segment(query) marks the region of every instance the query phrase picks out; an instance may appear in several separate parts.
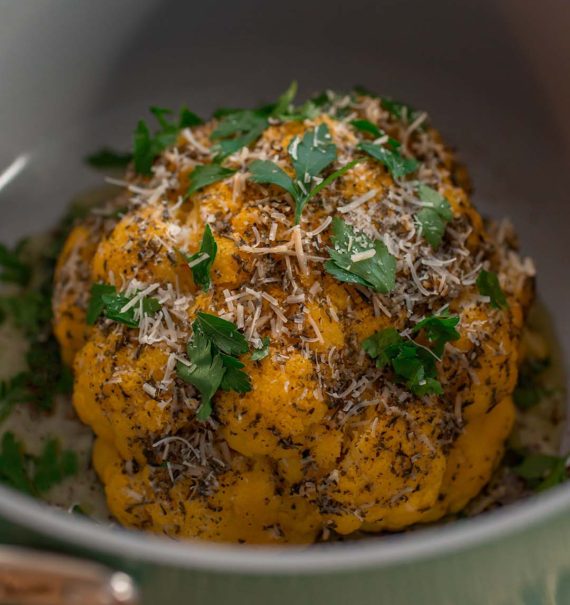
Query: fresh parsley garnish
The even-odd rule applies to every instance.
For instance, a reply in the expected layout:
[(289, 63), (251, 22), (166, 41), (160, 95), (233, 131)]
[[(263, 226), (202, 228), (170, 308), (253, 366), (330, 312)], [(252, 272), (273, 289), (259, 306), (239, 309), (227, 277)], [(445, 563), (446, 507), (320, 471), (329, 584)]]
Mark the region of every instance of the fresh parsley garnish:
[(497, 309), (507, 309), (509, 306), (505, 295), (501, 287), (497, 274), (493, 272), (482, 270), (477, 277), (476, 284), (481, 295), (489, 297), (491, 306)]
[(250, 358), (254, 361), (259, 361), (263, 359), (269, 355), (269, 351), (270, 341), (269, 336), (262, 339), (261, 346), (253, 351)]
[(47, 299), (44, 293), (36, 290), (30, 290), (17, 295), (4, 297), (0, 298), (0, 309), (5, 315), (10, 316), (15, 326), (25, 334), (28, 338), (32, 339), (40, 333), (44, 332), (50, 321), (52, 316), (51, 305), (51, 301)]
[(538, 404), (544, 396), (548, 395), (551, 392), (541, 384), (540, 378), (543, 373), (551, 364), (550, 357), (543, 359), (529, 359), (524, 361), (519, 369), (518, 382), (513, 394), (513, 400), (519, 409), (528, 409)]
[(213, 150), (217, 161), (221, 161), (242, 148), (256, 142), (269, 125), (269, 118), (283, 119), (288, 116), (297, 90), (297, 85), (294, 81), (287, 90), (280, 97), (276, 103), (252, 110), (224, 110), (216, 112), (215, 117), (221, 118), (217, 128), (211, 133), (211, 138), (215, 143)]
[(364, 133), (372, 135), (374, 139), (380, 138), (384, 133), (380, 128), (370, 121), (365, 119), (354, 119), (349, 123), (358, 130)]
[[(351, 125), (361, 132), (371, 135), (375, 139), (381, 138), (387, 134), (376, 125), (370, 121), (365, 119), (355, 119), (350, 122)], [(401, 145), (397, 140), (391, 137), (388, 137), (388, 144), (393, 150), (397, 150)]]
[(447, 223), (453, 219), (453, 214), (449, 202), (438, 192), (434, 189), (426, 185), (422, 184), (418, 188), (419, 196), (423, 203), (423, 208), (416, 215), (416, 219), (420, 226), (422, 234), (435, 251), (440, 246)]
[[(87, 311), (86, 321), (88, 325), (94, 325), (99, 317), (103, 314), (108, 319), (127, 325), (128, 327), (135, 328), (139, 327), (139, 320), (135, 316), (140, 305), (137, 304), (124, 311), (122, 310), (137, 294), (129, 297), (117, 292), (115, 286), (107, 284), (93, 284), (91, 288), (91, 296)], [(152, 315), (156, 313), (160, 310), (160, 304), (157, 299), (145, 296), (142, 300), (143, 315)]]
[(406, 123), (411, 123), (422, 113), (408, 104), (387, 98), (381, 98), (380, 102), (383, 109), (387, 111), (395, 118)]
[(269, 124), (267, 112), (259, 110), (237, 110), (228, 114), (223, 117), (215, 130), (211, 133), (211, 138), (215, 143), (213, 150), (217, 161), (220, 161), (231, 155), (240, 149), (253, 143), (260, 137)]
[(120, 152), (107, 147), (105, 147), (86, 157), (86, 162), (94, 168), (101, 169), (126, 168), (133, 158), (132, 154), (128, 152)]
[(215, 240), (209, 224), (207, 224), (204, 230), (200, 248), (195, 254), (191, 255), (181, 252), (190, 266), (195, 284), (206, 292), (210, 287), (211, 283), (211, 269), (217, 254), (217, 244)]
[(437, 357), (428, 349), (419, 345), (415, 341), (403, 338), (395, 328), (387, 328), (380, 331), (363, 341), (362, 346), (365, 351), (372, 359), (376, 359), (376, 366), (380, 368), (390, 365), (398, 381), (404, 384), (410, 391), (419, 396), (443, 393), (441, 385), (437, 379), (436, 363)]
[(454, 341), (459, 339), (461, 335), (456, 329), (460, 320), (460, 316), (452, 316), (446, 312), (427, 317), (417, 323), (413, 329), (414, 334), (423, 330), (426, 337), (432, 346), (432, 350), (438, 358), (441, 358), (446, 343)]
[(193, 335), (187, 346), (187, 354), (191, 365), (178, 362), (177, 367), (177, 375), (186, 382), (193, 385), (199, 392), (201, 397), (201, 404), (197, 412), (197, 419), (204, 422), (212, 413), (212, 398), (219, 389), (228, 391), (233, 390), (239, 393), (244, 393), (250, 391), (252, 387), (249, 377), (242, 369), (245, 365), (236, 357), (249, 351), (247, 340), (233, 323), (213, 315), (199, 311), (193, 325)]
[(522, 462), (513, 468), (514, 472), (520, 477), (525, 480), (529, 487), (535, 491), (542, 491), (562, 483), (567, 479), (567, 462), (566, 457), (562, 457), (535, 453), (524, 455)]
[(284, 190), (291, 195), (295, 204), (295, 224), (299, 223), (303, 209), (309, 200), (355, 165), (358, 160), (349, 163), (319, 182), (315, 183), (319, 176), (337, 157), (336, 146), (332, 141), (328, 127), (324, 124), (320, 124), (317, 128), (306, 132), (302, 138), (296, 137), (289, 145), (288, 152), (292, 162), (296, 179), (290, 176), (274, 162), (267, 160), (256, 160), (249, 165), (252, 180), (257, 183), (274, 185)]
[(55, 397), (59, 394), (69, 393), (71, 386), (71, 372), (62, 363), (59, 345), (53, 334), (51, 305), (53, 289), (53, 273), (55, 265), (68, 234), (79, 213), (78, 208), (72, 208), (52, 234), (51, 239), (37, 252), (28, 249), (25, 240), (16, 246), (15, 253), (30, 256), (30, 276), (17, 281), (28, 286), (16, 295), (0, 297), (0, 322), (4, 319), (10, 318), (13, 323), (26, 337), (29, 343), (25, 358), (27, 369), (0, 385), (0, 417), (8, 415), (15, 404), (22, 403), (30, 403), (42, 411), (51, 411)]
[(442, 394), (443, 390), (437, 378), (437, 372), (436, 363), (442, 356), (445, 343), (456, 340), (461, 336), (454, 328), (459, 322), (459, 318), (441, 314), (426, 318), (414, 326), (413, 332), (417, 333), (423, 330), (428, 340), (434, 346), (432, 350), (412, 340), (405, 338), (394, 328), (387, 328), (379, 331), (363, 341), (362, 346), (365, 351), (371, 358), (376, 360), (376, 366), (380, 368), (388, 366), (392, 368), (398, 381), (404, 384), (413, 393), (419, 396), (431, 394)]
[(23, 446), (10, 431), (3, 435), (0, 445), (0, 481), (27, 494), (38, 496), (44, 493), (65, 479), (77, 473), (77, 456), (75, 452), (61, 449), (56, 439), (51, 439), (46, 442), (41, 454), (37, 456), (26, 454)]
[(276, 104), (271, 110), (271, 116), (278, 119), (282, 119), (290, 114), (294, 110), (293, 106), (293, 102), (296, 96), (298, 88), (297, 82), (293, 81), (288, 88), (279, 98)]
[(243, 335), (233, 323), (213, 315), (202, 312), (198, 312), (195, 324), (212, 342), (222, 353), (231, 356), (235, 356), (247, 353), (249, 349), (248, 343)]
[(416, 171), (419, 167), (419, 163), (416, 159), (405, 157), (395, 148), (389, 149), (376, 144), (370, 141), (361, 141), (357, 147), (385, 166), (394, 179), (401, 178)]
[[(350, 225), (338, 217), (333, 217), (331, 241), (333, 247), (328, 249), (330, 259), (325, 264), (325, 270), (339, 281), (363, 285), (381, 293), (388, 293), (395, 287), (396, 260), (389, 252), (385, 244), (380, 240), (372, 240), (362, 232), (356, 230)], [(375, 253), (371, 256), (358, 261), (358, 255), (366, 252)]]
[(4, 245), (0, 243), (0, 282), (11, 283), (21, 286), (26, 286), (30, 280), (32, 272), (30, 266), (22, 260), (21, 255), (23, 243), (20, 243), (14, 250), (10, 250)]
[(199, 165), (194, 168), (189, 177), (190, 184), (186, 196), (189, 197), (197, 191), (207, 186), (225, 179), (233, 175), (236, 171), (236, 170), (224, 167), (216, 163)]
[(27, 377), (26, 373), (22, 372), (11, 378), (0, 382), (0, 423), (8, 417), (15, 405), (19, 403), (24, 403), (30, 400), (30, 394), (27, 388)]
[(179, 133), (183, 129), (204, 123), (196, 114), (184, 107), (180, 111), (177, 122), (170, 121), (169, 116), (173, 115), (173, 110), (151, 106), (151, 111), (158, 122), (160, 128), (152, 135), (149, 128), (143, 120), (139, 121), (134, 134), (133, 149), (133, 156), (135, 171), (143, 175), (150, 175), (154, 159), (165, 149), (175, 144)]

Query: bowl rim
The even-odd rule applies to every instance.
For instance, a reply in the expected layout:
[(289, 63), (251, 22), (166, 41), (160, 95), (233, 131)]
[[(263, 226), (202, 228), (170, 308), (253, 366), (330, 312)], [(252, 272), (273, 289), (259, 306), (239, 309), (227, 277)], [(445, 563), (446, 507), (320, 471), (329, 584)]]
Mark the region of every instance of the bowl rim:
[(178, 542), (140, 531), (108, 526), (58, 510), (4, 486), (0, 486), (0, 513), (5, 519), (41, 535), (57, 539), (58, 543), (125, 560), (172, 566), (190, 570), (258, 575), (299, 575), (383, 568), (453, 554), (503, 539), (524, 530), (529, 530), (570, 508), (570, 482), (548, 491), (470, 519), (462, 519), (442, 526), (429, 526), (416, 531), (367, 540), (308, 546), (263, 546), (222, 544), (197, 541)]

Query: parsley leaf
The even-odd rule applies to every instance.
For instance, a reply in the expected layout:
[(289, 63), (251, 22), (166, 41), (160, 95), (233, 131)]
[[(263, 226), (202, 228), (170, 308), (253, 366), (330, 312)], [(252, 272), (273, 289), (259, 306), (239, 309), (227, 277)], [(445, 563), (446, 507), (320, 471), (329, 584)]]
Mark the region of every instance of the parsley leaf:
[(299, 223), (303, 209), (309, 200), (355, 165), (358, 160), (349, 163), (313, 187), (313, 182), (336, 158), (336, 146), (332, 141), (328, 127), (324, 124), (320, 124), (317, 128), (306, 132), (302, 139), (296, 137), (289, 146), (288, 152), (292, 162), (296, 178), (294, 179), (273, 162), (265, 160), (255, 160), (249, 166), (252, 181), (259, 183), (276, 185), (290, 194), (295, 203), (295, 224)]
[(428, 340), (433, 346), (433, 351), (438, 358), (442, 356), (446, 342), (454, 341), (459, 339), (461, 334), (455, 329), (461, 319), (457, 316), (451, 316), (445, 312), (440, 314), (427, 317), (422, 320), (412, 329), (415, 334), (423, 329)]
[(150, 110), (158, 122), (160, 127), (152, 136), (146, 123), (142, 120), (138, 122), (134, 135), (133, 146), (133, 156), (135, 171), (143, 175), (150, 175), (154, 160), (164, 149), (175, 144), (179, 133), (183, 128), (195, 126), (204, 122), (196, 115), (184, 106), (180, 111), (177, 123), (170, 121), (167, 117), (173, 114), (172, 110), (151, 106)]
[(297, 93), (298, 87), (297, 82), (293, 81), (290, 85), (288, 89), (280, 96), (271, 113), (272, 117), (280, 118), (286, 116), (290, 113), (292, 106), (294, 100)]
[(245, 393), (250, 391), (252, 387), (249, 376), (241, 369), (245, 367), (245, 364), (235, 357), (221, 353), (220, 355), (225, 368), (226, 368), (220, 387), (222, 390), (227, 391), (233, 390), (239, 393)]
[(376, 360), (376, 366), (380, 368), (388, 366), (393, 370), (398, 381), (404, 384), (413, 393), (419, 396), (434, 394), (443, 394), (443, 390), (437, 378), (436, 362), (443, 352), (445, 342), (458, 339), (459, 335), (454, 328), (460, 318), (433, 316), (416, 324), (414, 332), (424, 329), (429, 341), (435, 343), (434, 351), (402, 336), (395, 328), (391, 327), (379, 331), (363, 341), (362, 346), (364, 350), (371, 358)]
[(0, 298), (0, 310), (9, 315), (17, 328), (21, 330), (28, 338), (32, 338), (45, 331), (46, 326), (48, 326), (52, 316), (51, 303), (42, 292), (31, 290), (18, 295)]
[(303, 188), (310, 186), (312, 179), (317, 176), (335, 160), (337, 156), (336, 145), (332, 142), (330, 133), (326, 124), (320, 124), (316, 129), (306, 132), (300, 141), (297, 136), (289, 145), (289, 152), (298, 181), (300, 187)]
[(186, 195), (187, 198), (197, 191), (207, 186), (232, 176), (236, 171), (236, 170), (224, 167), (216, 163), (199, 165), (194, 168), (189, 177), (190, 181), (190, 185)]
[(416, 171), (419, 166), (419, 162), (416, 159), (403, 156), (397, 149), (388, 149), (375, 144), (369, 141), (361, 141), (357, 147), (366, 153), (376, 160), (383, 164), (390, 173), (394, 179), (403, 177)]
[(562, 457), (542, 454), (528, 454), (523, 459), (521, 463), (513, 468), (514, 472), (520, 477), (524, 479), (531, 488), (536, 491), (542, 491), (564, 482), (567, 477), (566, 462), (566, 458)]
[(75, 452), (68, 450), (61, 451), (56, 439), (52, 439), (47, 441), (40, 456), (35, 460), (35, 472), (33, 482), (36, 490), (40, 493), (47, 492), (50, 488), (64, 480), (66, 477), (73, 476), (77, 471), (77, 456)]
[(202, 312), (198, 312), (196, 322), (200, 329), (216, 346), (221, 351), (227, 355), (240, 355), (248, 352), (249, 347), (247, 341), (236, 325), (231, 322), (210, 314)]
[(203, 312), (199, 312), (193, 324), (193, 335), (187, 346), (187, 352), (191, 365), (189, 366), (180, 362), (177, 365), (177, 374), (183, 380), (194, 386), (199, 392), (201, 396), (201, 404), (197, 412), (197, 419), (204, 422), (212, 413), (211, 401), (218, 389), (228, 391), (233, 390), (239, 393), (244, 393), (250, 391), (252, 387), (249, 377), (242, 369), (244, 365), (236, 356), (249, 350), (248, 344), (245, 338), (233, 323)]
[(0, 381), (0, 423), (7, 418), (16, 404), (20, 403), (24, 403), (30, 400), (30, 394), (26, 386), (27, 378), (27, 374), (22, 372), (8, 380)]
[(105, 304), (103, 300), (104, 295), (117, 293), (114, 285), (98, 283), (91, 286), (91, 294), (86, 315), (86, 323), (89, 325), (94, 325), (105, 309)]
[(33, 485), (28, 475), (27, 468), (22, 446), (16, 439), (13, 433), (7, 431), (3, 436), (0, 445), (0, 481), (18, 490), (28, 494), (33, 494)]
[(380, 128), (370, 121), (365, 119), (355, 119), (350, 122), (350, 124), (360, 131), (365, 133), (370, 134), (376, 139), (381, 137), (384, 133)]
[(216, 129), (212, 132), (211, 139), (217, 142), (214, 148), (216, 155), (216, 160), (220, 161), (238, 151), (243, 147), (254, 143), (268, 127), (270, 118), (283, 119), (305, 119), (296, 113), (292, 105), (297, 92), (297, 84), (294, 80), (289, 87), (279, 98), (276, 103), (264, 106), (254, 110), (232, 109), (218, 109), (213, 116), (221, 120)]
[[(138, 304), (124, 311), (121, 310), (133, 299), (135, 295), (128, 297), (123, 294), (117, 293), (115, 286), (107, 284), (93, 284), (91, 288), (91, 296), (87, 311), (86, 319), (87, 325), (94, 325), (99, 317), (103, 314), (109, 319), (126, 325), (132, 328), (137, 328), (140, 320), (135, 317), (136, 312), (139, 307)], [(157, 299), (153, 298), (145, 297), (142, 302), (143, 312), (146, 315), (152, 315), (156, 313), (160, 310), (160, 305)]]
[(383, 368), (391, 363), (391, 357), (387, 352), (392, 350), (391, 347), (400, 345), (403, 339), (399, 333), (395, 328), (391, 327), (379, 331), (363, 341), (362, 346), (364, 350), (371, 358), (376, 359), (376, 367)]
[(197, 413), (197, 418), (202, 421), (207, 419), (212, 413), (211, 400), (221, 384), (225, 371), (221, 356), (212, 352), (212, 341), (200, 330), (195, 330), (192, 339), (187, 346), (187, 353), (192, 365), (188, 366), (178, 361), (177, 372), (179, 377), (186, 382), (193, 385), (199, 392), (201, 396), (201, 404)]
[[(195, 284), (206, 292), (210, 288), (211, 282), (211, 268), (217, 255), (217, 244), (215, 240), (209, 224), (207, 224), (204, 230), (201, 245), (199, 251), (192, 255), (189, 255), (183, 252), (182, 253), (188, 263), (192, 265), (191, 270)], [(200, 258), (203, 258), (197, 264), (193, 264)]]
[(435, 190), (423, 184), (418, 187), (419, 196), (423, 203), (423, 209), (416, 215), (416, 219), (421, 227), (422, 234), (435, 251), (440, 246), (447, 223), (454, 217), (449, 202), (440, 194)]
[(411, 123), (422, 113), (408, 104), (387, 98), (381, 98), (381, 104), (382, 108), (389, 112), (393, 117), (406, 123)]
[[(373, 123), (371, 121), (364, 119), (355, 119), (349, 123), (358, 130), (364, 133), (372, 135), (374, 139), (377, 139), (387, 135), (386, 133)], [(400, 142), (395, 139), (391, 137), (388, 137), (388, 144), (393, 150), (397, 150), (401, 146)]]
[(31, 268), (21, 260), (21, 252), (22, 244), (18, 245), (13, 251), (9, 250), (6, 246), (0, 243), (0, 282), (13, 283), (21, 286), (25, 286), (29, 283), (31, 276)]
[(515, 403), (519, 409), (528, 409), (538, 404), (544, 395), (548, 395), (549, 391), (540, 384), (540, 375), (551, 365), (551, 361), (548, 357), (544, 359), (530, 359), (523, 362), (519, 369), (518, 382), (513, 394), (513, 398)]
[(0, 447), (0, 481), (14, 488), (31, 495), (41, 495), (68, 477), (77, 473), (77, 458), (76, 453), (68, 450), (62, 451), (56, 439), (51, 439), (46, 442), (40, 456), (33, 456), (25, 453), (23, 446), (15, 437), (13, 433), (8, 432), (3, 435)]
[[(334, 247), (328, 249), (330, 259), (325, 264), (325, 270), (339, 280), (348, 283), (354, 283), (366, 286), (380, 293), (388, 293), (395, 287), (396, 260), (389, 252), (385, 244), (380, 240), (372, 240), (363, 233), (358, 231), (338, 217), (333, 217), (331, 241)], [(374, 256), (361, 260), (353, 260), (353, 255), (374, 250)]]
[(286, 172), (273, 162), (268, 160), (254, 160), (249, 166), (249, 170), (251, 174), (251, 178), (255, 183), (270, 184), (275, 185), (283, 189), (292, 196), (294, 200), (302, 195), (296, 186), (294, 181)]
[(211, 134), (211, 139), (217, 142), (213, 149), (216, 155), (216, 160), (220, 161), (231, 155), (242, 148), (251, 144), (257, 140), (269, 125), (268, 117), (268, 112), (263, 109), (258, 110), (236, 110), (223, 116), (218, 126)]
[(127, 152), (119, 152), (107, 147), (105, 147), (86, 157), (86, 162), (93, 167), (99, 169), (122, 168), (126, 168), (132, 159), (133, 157), (131, 153)]
[(269, 337), (263, 338), (261, 347), (254, 350), (251, 355), (251, 359), (254, 361), (259, 361), (263, 359), (269, 355), (269, 351), (270, 341)]
[(505, 294), (501, 288), (497, 274), (493, 272), (482, 270), (477, 277), (476, 284), (481, 295), (490, 297), (490, 303), (492, 307), (499, 309), (506, 309), (509, 307)]

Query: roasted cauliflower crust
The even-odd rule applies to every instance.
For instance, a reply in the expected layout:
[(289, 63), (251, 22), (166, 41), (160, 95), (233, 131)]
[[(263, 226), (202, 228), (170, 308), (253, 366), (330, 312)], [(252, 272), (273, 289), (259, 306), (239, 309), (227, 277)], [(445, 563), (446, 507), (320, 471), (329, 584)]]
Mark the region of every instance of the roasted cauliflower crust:
[[(193, 129), (191, 138), (181, 133), (177, 146), (158, 157), (151, 180), (128, 176), (134, 186), (126, 215), (107, 230), (82, 222), (71, 232), (56, 274), (55, 327), (66, 361), (74, 360), (76, 411), (98, 436), (92, 459), (105, 487), (110, 510), (121, 524), (175, 537), (251, 543), (309, 543), (333, 534), (401, 529), (458, 511), (484, 487), (499, 461), (515, 415), (511, 396), (517, 377), (519, 340), (525, 311), (532, 300), (531, 267), (519, 259), (510, 229), (486, 226), (468, 199), (465, 176), (433, 127), (399, 121), (383, 110), (377, 98), (359, 97), (349, 102), (350, 116), (368, 119), (402, 142), (404, 150), (422, 163), (416, 177), (445, 194), (455, 213), (439, 250), (434, 253), (417, 230), (407, 178), (396, 183), (384, 167), (357, 151), (358, 133), (338, 112), (341, 102), (313, 120), (272, 124), (255, 144), (231, 156), (225, 163), (239, 170), (234, 177), (206, 187), (182, 203), (193, 166), (212, 161), (202, 148), (209, 147), (213, 122)], [(242, 356), (254, 390), (244, 394), (219, 391), (214, 399), (214, 416), (203, 424), (194, 417), (200, 402), (192, 387), (179, 380), (173, 367), (191, 335), (191, 323), (199, 309), (236, 321), (253, 343), (270, 336), (270, 355), (258, 362)], [(361, 348), (362, 339), (389, 325), (402, 331), (445, 306), (460, 317), (461, 340), (448, 344), (438, 371), (445, 395), (418, 398), (398, 384), (389, 369), (377, 369)], [(248, 161), (258, 158), (275, 160), (292, 173), (286, 150), (292, 138), (326, 122), (339, 153), (331, 172), (357, 156), (364, 160), (306, 205), (300, 229), (293, 227), (292, 200), (279, 189), (252, 183), (244, 174)], [(330, 231), (319, 227), (339, 208), (373, 190), (374, 197), (341, 214), (345, 220), (373, 237), (382, 237), (397, 258), (397, 288), (387, 296), (340, 282), (322, 270)], [(154, 285), (164, 311), (135, 330), (103, 319), (87, 330), (84, 311), (92, 282), (104, 282), (135, 291)], [(209, 292), (197, 291), (190, 269), (178, 251), (196, 252), (206, 223), (210, 224), (218, 245)], [(481, 266), (498, 273), (510, 308), (496, 309), (480, 296), (474, 282)]]

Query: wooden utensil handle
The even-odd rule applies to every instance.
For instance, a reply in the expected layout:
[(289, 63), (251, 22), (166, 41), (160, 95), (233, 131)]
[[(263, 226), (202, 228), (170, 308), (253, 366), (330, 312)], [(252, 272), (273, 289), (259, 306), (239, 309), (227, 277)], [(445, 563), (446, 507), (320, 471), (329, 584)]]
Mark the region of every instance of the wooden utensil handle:
[(99, 564), (75, 558), (45, 552), (7, 546), (0, 546), (0, 605), (135, 605), (139, 602), (137, 589), (131, 577), (122, 572), (115, 572)]

